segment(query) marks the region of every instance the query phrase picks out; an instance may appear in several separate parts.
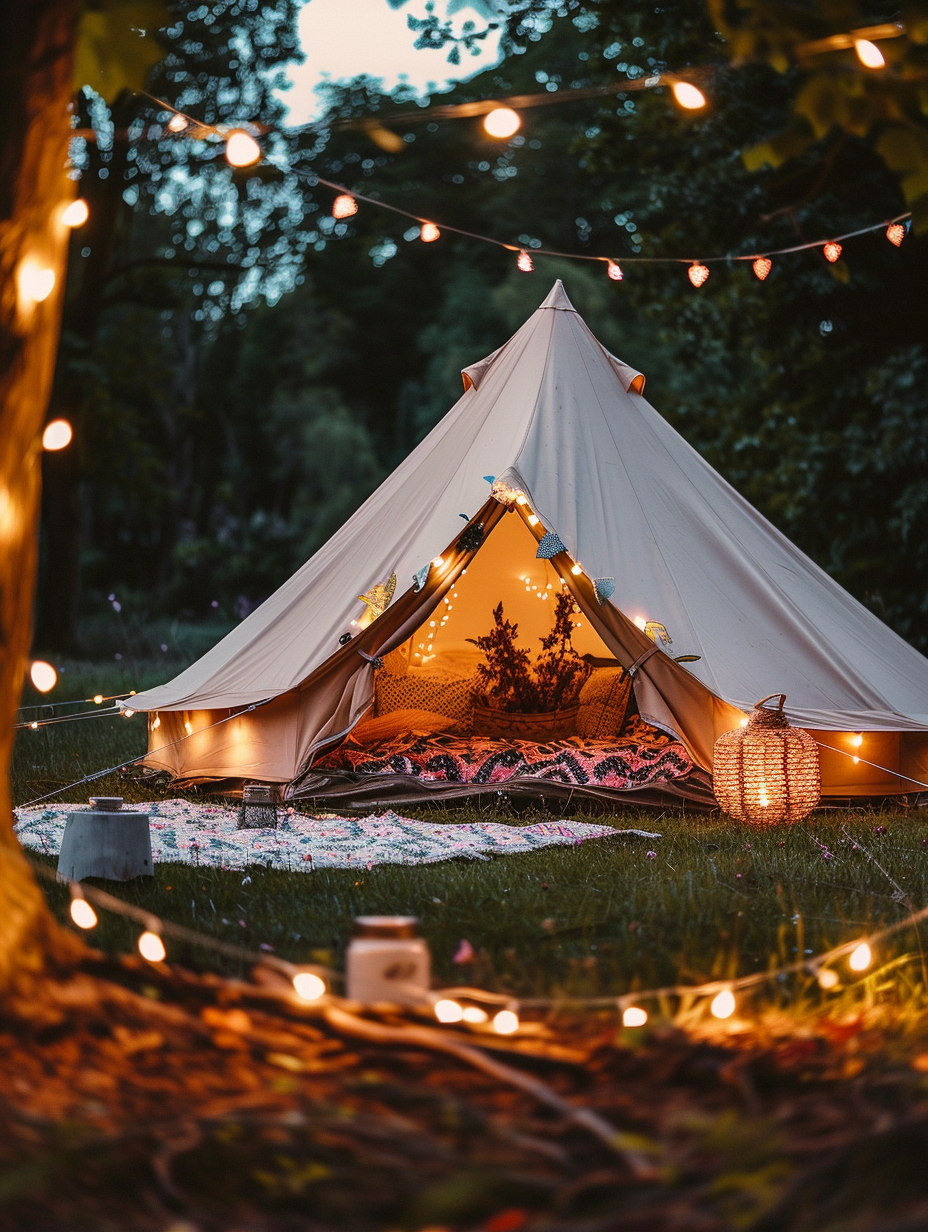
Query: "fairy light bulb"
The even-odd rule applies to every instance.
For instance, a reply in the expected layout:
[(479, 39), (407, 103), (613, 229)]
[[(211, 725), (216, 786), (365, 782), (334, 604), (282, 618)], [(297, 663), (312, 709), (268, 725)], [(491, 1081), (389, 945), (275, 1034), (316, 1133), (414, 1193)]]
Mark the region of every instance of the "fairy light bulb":
[(539, 521), (538, 516), (533, 513), (528, 516), (527, 520), (529, 525), (533, 527), (537, 525)]
[(516, 505), (522, 506), (527, 503), (527, 499), (525, 495), (520, 492), (515, 501)]
[(494, 1017), (492, 1021), (493, 1028), (496, 1033), (506, 1035), (513, 1034), (518, 1031), (520, 1024), (519, 1019), (516, 1013), (510, 1010), (501, 1010)]
[(673, 82), (672, 90), (675, 100), (680, 107), (686, 110), (699, 110), (706, 106), (707, 102), (705, 95), (695, 86), (690, 83), (682, 81)]
[(439, 556), (431, 561), (432, 566), (437, 569), (443, 567), (445, 563), (443, 557)]
[(648, 1020), (648, 1016), (647, 1012), (644, 1008), (635, 1006), (629, 1006), (624, 1011), (622, 1017), (623, 1026), (630, 1028), (640, 1027), (645, 1025)]
[(482, 1024), (488, 1021), (488, 1015), (486, 1011), (479, 1007), (475, 1006), (468, 1006), (463, 1009), (463, 1020), (471, 1024)]
[(76, 197), (64, 210), (60, 218), (64, 226), (72, 229), (81, 227), (86, 223), (89, 217), (89, 207), (85, 199)]
[(433, 242), (439, 239), (441, 234), (440, 230), (435, 223), (427, 222), (422, 225), (420, 232), (420, 238), (423, 242), (428, 243)]
[(134, 709), (128, 708), (124, 708), (121, 712), (123, 716), (127, 718), (132, 717), (135, 713)]
[(828, 262), (833, 263), (838, 261), (842, 252), (842, 244), (833, 241), (826, 243), (823, 247), (823, 255)]
[(517, 260), (517, 266), (520, 271), (525, 272), (533, 272), (534, 266), (531, 255), (526, 250), (520, 250)]
[(19, 266), (17, 276), (17, 285), (20, 299), (26, 303), (36, 304), (44, 301), (51, 295), (56, 283), (56, 276), (53, 269), (41, 266), (35, 260), (25, 259)]
[(229, 132), (226, 139), (225, 155), (227, 162), (234, 168), (242, 168), (250, 166), (260, 161), (262, 154), (261, 147), (250, 134), (240, 128)]
[(829, 968), (825, 968), (818, 972), (817, 981), (820, 987), (824, 990), (830, 990), (836, 987), (839, 982), (839, 977), (836, 971)]
[(723, 1020), (731, 1017), (735, 1010), (736, 1006), (735, 998), (733, 994), (730, 990), (726, 989), (718, 993), (713, 999), (711, 1003), (710, 1008), (712, 1015), (718, 1019)]
[(94, 928), (98, 922), (98, 918), (91, 904), (80, 896), (73, 896), (70, 905), (70, 916), (75, 925), (86, 930)]
[(30, 666), (30, 678), (33, 685), (39, 692), (46, 693), (53, 689), (57, 682), (57, 673), (54, 667), (46, 661), (36, 660)]
[(870, 965), (872, 961), (872, 952), (868, 943), (862, 942), (853, 950), (849, 956), (848, 962), (851, 969), (858, 972), (866, 970)]
[(870, 40), (862, 39), (855, 39), (854, 45), (857, 56), (861, 64), (868, 69), (877, 70), (885, 67), (885, 58), (877, 45)]
[(442, 1023), (454, 1023), (462, 1021), (464, 1017), (464, 1012), (461, 1006), (455, 1000), (444, 998), (436, 1002), (434, 1006), (434, 1012), (438, 1021)]
[(30, 723), (30, 728), (33, 730), (37, 730), (39, 726), (38, 721), (34, 721)]
[(570, 571), (572, 575), (576, 576), (580, 576), (583, 572), (582, 567), (578, 562), (572, 566)]
[(326, 991), (326, 986), (323, 980), (313, 972), (300, 972), (293, 976), (292, 982), (296, 993), (301, 1000), (308, 1001), (318, 1000)]
[(888, 226), (886, 233), (886, 237), (893, 245), (897, 247), (901, 246), (906, 234), (906, 228), (900, 223), (896, 223)]
[(358, 211), (358, 205), (356, 200), (349, 194), (341, 194), (335, 198), (332, 208), (332, 216), (336, 219), (344, 219), (355, 215)]
[(59, 418), (49, 422), (43, 431), (42, 442), (43, 449), (50, 452), (61, 450), (69, 444), (73, 438), (73, 430), (71, 424), (65, 419)]
[(94, 703), (98, 705), (102, 703), (104, 699), (103, 695), (97, 694), (92, 699)]
[(170, 132), (177, 134), (185, 131), (189, 126), (186, 117), (179, 113), (175, 113), (168, 122), (167, 127)]
[(633, 622), (639, 630), (644, 631), (647, 624), (647, 620), (642, 616), (637, 616), (633, 618)]
[(860, 733), (856, 733), (850, 740), (850, 744), (855, 748), (861, 748), (863, 741), (863, 735)]
[(764, 281), (769, 274), (772, 268), (772, 262), (769, 258), (763, 257), (759, 257), (753, 261), (752, 267), (753, 272), (760, 281)]
[(607, 276), (614, 281), (619, 281), (623, 280), (624, 276), (623, 272), (620, 266), (617, 262), (610, 260), (607, 265)]
[(709, 276), (710, 272), (707, 266), (697, 262), (693, 262), (688, 269), (688, 275), (691, 282), (694, 287), (699, 288), (705, 283)]
[(140, 935), (137, 943), (138, 949), (143, 958), (150, 962), (155, 963), (163, 961), (166, 957), (166, 950), (160, 936), (153, 931), (147, 930)]
[(484, 130), (488, 135), (497, 139), (505, 139), (514, 135), (521, 126), (521, 119), (517, 112), (510, 108), (500, 107), (491, 110), (485, 117), (483, 124)]

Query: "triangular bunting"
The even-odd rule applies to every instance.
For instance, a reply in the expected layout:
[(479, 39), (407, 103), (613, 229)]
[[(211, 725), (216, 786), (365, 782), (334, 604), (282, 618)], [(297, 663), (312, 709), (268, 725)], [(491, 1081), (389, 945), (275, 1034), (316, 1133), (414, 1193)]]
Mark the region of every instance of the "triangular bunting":
[(431, 567), (431, 562), (429, 562), (413, 575), (413, 588), (416, 593), (420, 592), (423, 588), (427, 580)]
[(607, 577), (599, 579), (595, 579), (593, 583), (595, 595), (600, 605), (604, 604), (614, 593), (616, 588), (615, 579), (611, 577)]
[(549, 531), (540, 539), (535, 558), (548, 560), (561, 553), (567, 550), (555, 532)]
[(496, 477), (491, 475), (487, 475), (483, 476), (484, 480), (492, 485), (495, 481)]

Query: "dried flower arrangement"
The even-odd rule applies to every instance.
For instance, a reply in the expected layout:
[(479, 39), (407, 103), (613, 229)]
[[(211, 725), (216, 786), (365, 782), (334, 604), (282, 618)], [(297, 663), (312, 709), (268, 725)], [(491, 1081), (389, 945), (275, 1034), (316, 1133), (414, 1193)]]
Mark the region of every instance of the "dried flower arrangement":
[(502, 601), (493, 611), (494, 625), (489, 634), (469, 640), (482, 650), (488, 661), (477, 668), (483, 703), (493, 709), (509, 713), (538, 714), (558, 711), (574, 704), (590, 669), (573, 648), (572, 643), (574, 598), (564, 589), (557, 597), (554, 607), (554, 623), (550, 633), (541, 640), (541, 651), (532, 665), (528, 649), (516, 647), (519, 626), (505, 618)]

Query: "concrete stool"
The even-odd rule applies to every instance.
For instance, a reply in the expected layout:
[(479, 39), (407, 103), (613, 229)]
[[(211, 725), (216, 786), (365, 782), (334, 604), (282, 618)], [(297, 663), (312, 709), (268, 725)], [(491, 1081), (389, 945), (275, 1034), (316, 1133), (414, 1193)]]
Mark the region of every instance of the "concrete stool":
[(69, 815), (62, 841), (58, 864), (58, 880), (81, 880), (87, 877), (96, 877), (126, 882), (139, 876), (154, 876), (148, 814), (122, 811), (122, 798), (92, 798), (90, 811), (73, 812)]

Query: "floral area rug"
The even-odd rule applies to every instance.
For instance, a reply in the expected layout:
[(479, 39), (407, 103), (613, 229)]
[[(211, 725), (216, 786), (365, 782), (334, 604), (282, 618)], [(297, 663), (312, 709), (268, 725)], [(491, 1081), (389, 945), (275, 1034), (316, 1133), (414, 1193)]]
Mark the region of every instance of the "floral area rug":
[[(574, 821), (553, 821), (521, 826), (493, 823), (430, 823), (400, 816), (392, 811), (353, 819), (331, 814), (305, 814), (283, 807), (279, 808), (277, 829), (238, 829), (239, 809), (177, 799), (127, 806), (127, 811), (148, 813), (154, 863), (182, 863), (237, 870), (258, 864), (276, 869), (307, 872), (317, 868), (370, 868), (378, 864), (424, 865), (454, 858), (486, 859), (490, 856), (522, 853), (553, 845), (568, 845), (624, 833), (658, 837), (642, 831), (626, 831)], [(25, 848), (57, 857), (69, 813), (88, 806), (57, 805), (16, 809), (16, 833)]]

